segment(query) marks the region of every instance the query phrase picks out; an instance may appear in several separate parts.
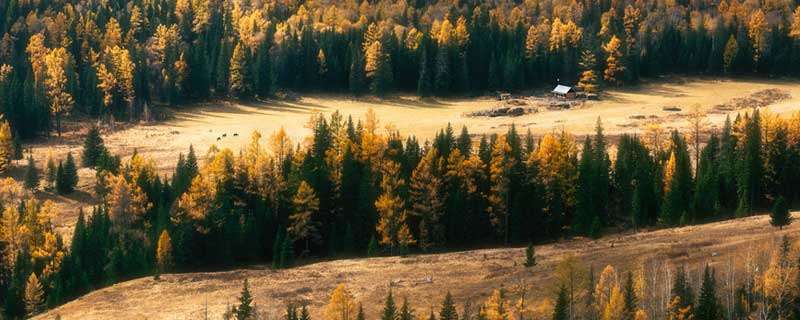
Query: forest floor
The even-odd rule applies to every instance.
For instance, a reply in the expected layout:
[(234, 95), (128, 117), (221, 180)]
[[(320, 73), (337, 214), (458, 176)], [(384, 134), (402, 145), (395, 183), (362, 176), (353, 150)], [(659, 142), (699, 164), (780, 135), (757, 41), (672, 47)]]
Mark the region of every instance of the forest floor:
[[(267, 265), (229, 271), (163, 275), (158, 281), (148, 277), (128, 281), (96, 291), (38, 317), (42, 319), (51, 319), (57, 315), (64, 319), (203, 319), (206, 312), (212, 318), (219, 318), (228, 306), (235, 303), (244, 279), (248, 279), (257, 306), (272, 313), (271, 319), (280, 319), (286, 303), (308, 303), (313, 319), (323, 319), (322, 311), (334, 287), (344, 282), (358, 301), (362, 302), (368, 319), (377, 318), (390, 284), (397, 300), (407, 296), (417, 315), (425, 316), (432, 306), (437, 311), (445, 292), (450, 291), (459, 305), (468, 300), (474, 305), (483, 302), (493, 289), (504, 287), (511, 299), (517, 299), (525, 290), (527, 303), (541, 306), (542, 318), (549, 318), (546, 299), (554, 298), (556, 266), (567, 257), (575, 257), (586, 271), (591, 264), (597, 276), (605, 265), (612, 264), (620, 272), (637, 268), (642, 265), (653, 266), (644, 276), (651, 277), (669, 273), (677, 265), (687, 266), (689, 281), (696, 289), (702, 276), (702, 267), (707, 264), (717, 269), (717, 280), (723, 284), (725, 279), (741, 279), (743, 269), (748, 262), (763, 263), (783, 235), (797, 236), (800, 231), (800, 223), (795, 223), (782, 230), (770, 226), (768, 216), (762, 215), (695, 226), (611, 235), (596, 240), (576, 238), (536, 247), (538, 265), (531, 268), (523, 267), (525, 248), (503, 248), (400, 257), (366, 258), (314, 263), (290, 269), (273, 271)], [(722, 297), (728, 289), (720, 285), (718, 291)], [(795, 213), (795, 219), (800, 218), (800, 213)], [(666, 285), (669, 280), (658, 280)]]
[[(246, 103), (223, 101), (201, 103), (168, 110), (170, 120), (134, 125), (117, 124), (115, 130), (103, 128), (103, 137), (110, 152), (127, 158), (135, 151), (154, 159), (162, 176), (171, 174), (179, 154), (187, 152), (190, 144), (201, 157), (211, 145), (238, 150), (246, 144), (252, 132), (259, 129), (265, 139), (282, 126), (295, 142), (299, 142), (311, 132), (305, 125), (313, 114), (338, 112), (355, 120), (361, 119), (368, 108), (373, 108), (383, 126), (389, 126), (404, 135), (414, 134), (422, 141), (430, 139), (450, 122), (457, 134), (464, 124), (473, 135), (506, 132), (513, 123), (521, 134), (530, 129), (535, 136), (564, 129), (578, 136), (593, 134), (598, 117), (602, 118), (605, 132), (612, 138), (623, 133), (643, 133), (646, 122), (658, 122), (663, 129), (688, 129), (687, 112), (692, 105), (698, 104), (708, 112), (708, 129), (721, 128), (726, 115), (745, 111), (740, 109), (721, 111), (715, 106), (744, 98), (765, 90), (774, 89), (789, 95), (786, 99), (766, 106), (770, 111), (780, 114), (789, 114), (800, 110), (800, 81), (788, 79), (733, 79), (697, 77), (666, 77), (662, 79), (648, 80), (637, 86), (606, 90), (598, 101), (588, 101), (579, 107), (565, 110), (546, 110), (515, 117), (469, 117), (464, 114), (498, 105), (494, 97), (427, 99), (401, 95), (383, 99), (366, 97), (357, 100), (345, 95), (308, 95), (296, 101), (272, 100)], [(44, 192), (38, 193), (41, 198), (54, 200), (61, 214), (53, 221), (68, 242), (80, 207), (89, 213), (96, 202), (93, 189), (95, 177), (93, 169), (79, 169), (80, 181), (78, 191), (68, 196), (59, 196)], [(82, 139), (89, 125), (86, 121), (67, 121), (63, 136), (36, 141), (25, 147), (31, 147), (38, 166), (43, 169), (48, 153), (52, 153), (55, 159), (63, 159), (69, 151), (78, 158), (82, 148)], [(17, 162), (11, 174), (21, 180), (25, 161)], [(664, 111), (665, 107), (683, 109), (679, 111)]]

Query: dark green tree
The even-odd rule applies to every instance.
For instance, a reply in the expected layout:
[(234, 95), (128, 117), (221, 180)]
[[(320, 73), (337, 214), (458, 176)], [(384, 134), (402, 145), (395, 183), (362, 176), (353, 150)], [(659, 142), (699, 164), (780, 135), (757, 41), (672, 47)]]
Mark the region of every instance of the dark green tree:
[(32, 155), (29, 155), (23, 180), (25, 188), (30, 190), (34, 190), (39, 187), (40, 179), (40, 175), (38, 169), (37, 169)]
[(235, 318), (238, 320), (249, 320), (253, 315), (253, 306), (251, 306), (253, 299), (249, 288), (248, 279), (245, 279), (243, 285), (241, 293), (238, 299), (239, 303), (235, 310)]
[(439, 315), (439, 320), (458, 320), (458, 315), (455, 304), (452, 297), (451, 293), (448, 291), (443, 302)]
[(715, 271), (710, 267), (706, 265), (704, 272), (698, 304), (695, 310), (695, 319), (700, 320), (714, 320), (722, 318), (722, 314), (720, 308), (717, 298), (716, 291)]
[(526, 260), (524, 264), (527, 267), (532, 267), (536, 265), (537, 264), (536, 259), (535, 249), (533, 243), (529, 243), (526, 249)]
[(559, 289), (556, 301), (555, 307), (554, 307), (552, 319), (555, 320), (568, 320), (568, 309), (569, 307), (568, 296), (566, 288), (562, 285)]
[(786, 201), (781, 195), (776, 200), (770, 215), (771, 220), (770, 221), (771, 225), (778, 227), (782, 230), (783, 227), (789, 225), (792, 220), (791, 214), (790, 214), (787, 206)]
[(96, 166), (99, 157), (105, 152), (107, 152), (102, 138), (100, 134), (99, 128), (96, 126), (91, 126), (84, 140), (83, 151), (81, 157), (83, 167), (90, 167), (92, 168)]

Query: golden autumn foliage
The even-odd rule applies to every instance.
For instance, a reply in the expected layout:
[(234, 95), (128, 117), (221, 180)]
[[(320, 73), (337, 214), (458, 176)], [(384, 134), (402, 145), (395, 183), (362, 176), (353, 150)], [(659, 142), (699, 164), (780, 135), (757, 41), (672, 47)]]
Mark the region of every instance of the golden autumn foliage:
[(357, 313), (357, 306), (353, 296), (344, 284), (339, 284), (334, 290), (331, 295), (329, 302), (325, 307), (324, 312), (324, 320), (355, 320)]
[(123, 176), (119, 175), (113, 175), (108, 177), (108, 194), (106, 199), (108, 206), (108, 212), (110, 219), (122, 228), (126, 228), (132, 224), (138, 222), (152, 205), (148, 201), (144, 192), (136, 183), (130, 182)]
[(500, 136), (494, 144), (491, 155), (491, 161), (489, 165), (489, 172), (490, 190), (487, 199), (489, 206), (487, 209), (491, 222), (498, 234), (506, 236), (508, 225), (508, 194), (510, 186), (510, 174), (515, 160), (511, 152), (511, 148), (507, 141), (505, 136)]
[(487, 320), (507, 320), (511, 318), (511, 308), (505, 296), (505, 292), (501, 289), (495, 289), (486, 301), (485, 301), (481, 310), (481, 316)]
[(12, 143), (13, 139), (10, 124), (4, 119), (0, 119), (0, 174), (5, 172), (10, 168), (13, 152), (13, 148)]
[(173, 264), (173, 251), (172, 247), (171, 238), (167, 230), (163, 230), (158, 238), (156, 254), (156, 264), (157, 264), (159, 273), (163, 273), (169, 271)]
[(380, 185), (381, 194), (375, 202), (375, 207), (378, 213), (378, 222), (375, 229), (380, 237), (380, 243), (384, 245), (388, 245), (392, 251), (398, 248), (410, 246), (415, 243), (407, 222), (408, 213), (406, 209), (406, 205), (399, 193), (401, 189), (405, 187), (405, 181), (400, 176), (400, 165), (393, 161), (387, 159), (382, 166), (382, 179)]
[(619, 84), (622, 79), (622, 75), (625, 70), (622, 59), (621, 42), (616, 36), (612, 36), (610, 40), (605, 44), (603, 46), (603, 50), (606, 54), (606, 67), (603, 74), (604, 80), (610, 83)]
[(31, 316), (35, 315), (43, 311), (45, 306), (44, 293), (43, 287), (41, 283), (35, 273), (31, 273), (27, 280), (25, 285), (24, 298), (26, 315)]
[(311, 239), (317, 241), (319, 237), (317, 226), (314, 221), (314, 216), (319, 210), (319, 201), (312, 187), (306, 181), (302, 181), (300, 184), (296, 193), (292, 200), (294, 207), (292, 214), (289, 217), (289, 225), (287, 228), (287, 234), (295, 240), (307, 240)]

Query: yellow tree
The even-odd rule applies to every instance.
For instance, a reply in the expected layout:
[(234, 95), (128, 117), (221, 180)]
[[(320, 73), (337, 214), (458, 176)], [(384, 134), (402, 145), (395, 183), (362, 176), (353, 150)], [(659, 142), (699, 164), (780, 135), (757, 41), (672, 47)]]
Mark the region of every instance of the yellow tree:
[(400, 165), (393, 161), (389, 160), (383, 164), (382, 168), (381, 193), (375, 203), (379, 218), (376, 229), (380, 237), (380, 243), (389, 246), (392, 253), (398, 248), (406, 247), (415, 243), (407, 223), (407, 213), (406, 206), (400, 194), (401, 189), (405, 187), (405, 181), (400, 176)]
[(615, 269), (612, 266), (608, 265), (602, 271), (595, 287), (594, 297), (595, 299), (595, 307), (598, 313), (604, 315), (606, 308), (611, 302), (613, 293), (615, 289), (619, 291), (618, 277)]
[(625, 319), (624, 314), (625, 303), (623, 294), (618, 285), (612, 288), (610, 298), (607, 304), (604, 308), (602, 316), (602, 320), (621, 320)]
[(605, 81), (615, 84), (621, 83), (621, 77), (625, 69), (622, 59), (621, 42), (616, 36), (612, 36), (610, 40), (603, 46), (603, 49), (606, 54), (606, 67), (604, 71), (604, 77)]
[(411, 214), (419, 218), (419, 245), (424, 249), (440, 243), (444, 240), (444, 231), (439, 220), (443, 212), (444, 205), (440, 196), (442, 184), (442, 182), (439, 176), (441, 165), (439, 162), (440, 157), (438, 152), (434, 147), (423, 157), (415, 169), (412, 174), (410, 185), (411, 209)]
[(43, 310), (44, 306), (44, 291), (41, 283), (35, 273), (31, 273), (29, 277), (26, 282), (24, 294), (24, 298), (26, 315), (31, 316), (35, 315), (39, 313)]
[(12, 143), (13, 139), (10, 126), (8, 122), (0, 117), (0, 173), (4, 173), (8, 170), (11, 163), (12, 158), (13, 154), (13, 147)]
[(289, 217), (289, 225), (287, 228), (287, 234), (296, 240), (305, 240), (307, 252), (309, 249), (309, 240), (319, 241), (320, 236), (316, 225), (312, 218), (319, 210), (319, 201), (312, 187), (303, 180), (300, 184), (296, 193), (292, 200), (293, 206), (293, 212)]
[(160, 274), (169, 271), (173, 264), (173, 257), (172, 259), (173, 252), (171, 238), (167, 230), (163, 230), (160, 235), (158, 241), (157, 245), (156, 260), (158, 268), (158, 274)]
[(594, 70), (596, 65), (596, 58), (593, 52), (589, 50), (584, 50), (581, 54), (581, 59), (579, 64), (582, 70), (579, 81), (577, 85), (579, 89), (585, 92), (590, 93), (596, 93), (598, 90), (598, 80), (597, 75)]
[(750, 38), (753, 48), (753, 61), (758, 64), (764, 52), (767, 50), (768, 40), (769, 25), (767, 21), (767, 18), (763, 10), (758, 9), (751, 14), (748, 23), (748, 37)]
[(17, 256), (21, 249), (27, 236), (29, 229), (22, 224), (20, 220), (20, 214), (17, 206), (9, 206), (4, 209), (0, 218), (0, 243), (3, 243), (2, 259), (6, 262), (1, 265), (6, 268), (6, 271), (11, 271), (17, 259)]
[(331, 295), (329, 302), (325, 307), (324, 312), (324, 316), (325, 320), (356, 320), (357, 308), (354, 297), (349, 291), (344, 284), (339, 284), (334, 290)]
[(108, 177), (109, 185), (109, 193), (106, 198), (108, 207), (108, 213), (110, 218), (116, 225), (124, 230), (133, 223), (139, 221), (151, 206), (142, 190), (137, 184), (127, 181), (123, 175), (116, 175)]
[(492, 224), (499, 235), (503, 236), (504, 241), (508, 242), (508, 195), (510, 187), (510, 177), (514, 162), (511, 147), (507, 141), (506, 136), (499, 136), (492, 149), (489, 167), (489, 175), (490, 189), (487, 198), (489, 205), (487, 209)]
[(789, 30), (789, 36), (796, 40), (800, 39), (800, 6), (799, 6), (795, 8), (795, 9), (792, 16), (792, 23)]
[(67, 90), (67, 77), (66, 70), (69, 59), (67, 51), (63, 48), (57, 48), (52, 50), (44, 57), (46, 69), (45, 87), (47, 88), (47, 95), (49, 100), (51, 113), (55, 115), (56, 121), (56, 126), (59, 137), (61, 136), (61, 123), (62, 115), (69, 113), (74, 105), (74, 101), (72, 96)]
[(495, 289), (492, 293), (490, 297), (486, 300), (481, 311), (481, 315), (484, 319), (489, 320), (507, 320), (511, 319), (511, 315), (510, 308), (508, 301), (506, 300), (505, 293), (502, 289)]

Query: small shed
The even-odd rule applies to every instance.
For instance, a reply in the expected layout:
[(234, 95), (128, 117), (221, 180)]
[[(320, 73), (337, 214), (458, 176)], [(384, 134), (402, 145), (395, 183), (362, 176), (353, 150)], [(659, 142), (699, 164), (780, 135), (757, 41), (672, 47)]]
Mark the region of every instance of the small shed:
[(576, 90), (573, 87), (569, 86), (562, 85), (558, 84), (552, 91), (552, 94), (558, 97), (565, 98), (571, 98), (569, 99), (575, 98), (576, 94)]

